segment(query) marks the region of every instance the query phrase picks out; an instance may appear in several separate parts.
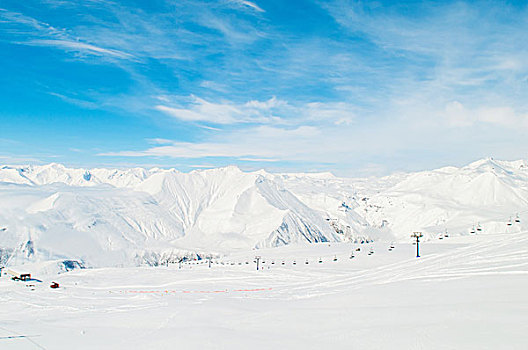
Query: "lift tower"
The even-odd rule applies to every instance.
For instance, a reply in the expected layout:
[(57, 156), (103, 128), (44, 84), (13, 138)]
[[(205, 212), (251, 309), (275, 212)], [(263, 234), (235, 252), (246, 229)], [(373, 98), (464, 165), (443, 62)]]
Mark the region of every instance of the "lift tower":
[(416, 257), (418, 258), (420, 257), (419, 252), (419, 239), (424, 236), (423, 235), (421, 232), (414, 232), (411, 236), (411, 237), (416, 239)]

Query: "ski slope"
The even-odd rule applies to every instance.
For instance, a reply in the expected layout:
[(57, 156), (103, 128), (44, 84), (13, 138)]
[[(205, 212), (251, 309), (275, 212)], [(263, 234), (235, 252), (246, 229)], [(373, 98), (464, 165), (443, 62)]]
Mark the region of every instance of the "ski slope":
[[(0, 348), (5, 349), (164, 349), (195, 347), (214, 349), (266, 349), (275, 348), (298, 349), (318, 349), (329, 346), (336, 349), (525, 349), (528, 345), (528, 301), (525, 294), (528, 284), (528, 232), (524, 232), (455, 237), (422, 243), (422, 258), (414, 258), (415, 246), (405, 243), (391, 245), (380, 242), (365, 244), (341, 243), (298, 244), (258, 251), (262, 268), (256, 272), (254, 261), (255, 252), (237, 252), (213, 260), (211, 267), (200, 261), (156, 267), (83, 269), (57, 275), (43, 262), (32, 267), (42, 282), (16, 282), (0, 277)], [(53, 291), (48, 286), (51, 281), (59, 281), (61, 288)]]

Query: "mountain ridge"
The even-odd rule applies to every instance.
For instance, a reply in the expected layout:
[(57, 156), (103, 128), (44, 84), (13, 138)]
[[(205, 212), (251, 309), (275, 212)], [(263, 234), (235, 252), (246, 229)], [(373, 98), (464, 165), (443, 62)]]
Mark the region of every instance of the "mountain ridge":
[[(445, 167), (434, 170), (403, 174), (399, 173), (380, 178), (339, 178), (329, 173), (313, 174), (273, 174), (265, 171), (245, 172), (233, 166), (184, 173), (174, 169), (142, 169), (69, 168), (56, 163), (40, 166), (0, 166), (0, 229), (2, 255), (21, 260), (77, 259), (89, 266), (107, 266), (160, 263), (165, 259), (198, 252), (216, 254), (235, 250), (261, 248), (292, 244), (373, 240), (404, 241), (409, 239), (409, 233), (418, 230), (423, 231), (427, 239), (434, 239), (448, 230), (453, 235), (474, 234), (478, 225), (480, 234), (518, 230), (520, 225), (507, 225), (509, 218), (524, 210), (528, 202), (528, 169), (526, 160), (500, 161), (487, 158), (459, 167)], [(27, 254), (28, 245), (32, 247), (32, 254)]]

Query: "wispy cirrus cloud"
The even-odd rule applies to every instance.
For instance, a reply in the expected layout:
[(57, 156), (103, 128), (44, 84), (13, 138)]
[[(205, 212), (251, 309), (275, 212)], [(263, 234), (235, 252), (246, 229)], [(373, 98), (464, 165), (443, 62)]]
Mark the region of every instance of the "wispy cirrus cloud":
[[(414, 104), (429, 104), (433, 113), (442, 111), (449, 102), (457, 100), (473, 109), (484, 102), (491, 109), (498, 105), (507, 105), (514, 109), (526, 109), (526, 89), (520, 88), (528, 75), (528, 52), (521, 43), (527, 42), (524, 34), (528, 29), (528, 22), (519, 19), (528, 16), (528, 8), (524, 6), (518, 7), (498, 1), (489, 1), (483, 6), (468, 2), (446, 2), (442, 4), (427, 1), (410, 7), (404, 4), (368, 3), (351, 0), (339, 0), (319, 3), (345, 31), (353, 35), (362, 35), (375, 46), (380, 57), (384, 57), (389, 66), (397, 67), (404, 75), (383, 72), (392, 78), (384, 84), (389, 108), (395, 108), (402, 113), (400, 101), (409, 101), (407, 109), (410, 114)], [(412, 17), (406, 10), (414, 11)]]
[(259, 12), (266, 12), (254, 2), (243, 0), (229, 0), (229, 2), (236, 4), (236, 5), (252, 9), (253, 10)]
[(60, 39), (34, 39), (36, 40), (31, 40), (20, 42), (21, 44), (37, 46), (46, 46), (53, 47), (67, 51), (79, 52), (81, 53), (102, 56), (107, 56), (124, 59), (133, 59), (133, 55), (117, 50), (112, 49), (108, 49), (85, 43), (79, 41), (75, 41)]
[(5, 31), (10, 33), (14, 38), (14, 43), (32, 46), (43, 46), (52, 47), (70, 52), (76, 52), (91, 55), (106, 56), (123, 59), (132, 59), (133, 55), (121, 51), (116, 49), (106, 48), (95, 45), (85, 42), (78, 38), (74, 38), (67, 30), (54, 27), (47, 23), (19, 13), (10, 11), (4, 9), (0, 9), (0, 28), (4, 27)]

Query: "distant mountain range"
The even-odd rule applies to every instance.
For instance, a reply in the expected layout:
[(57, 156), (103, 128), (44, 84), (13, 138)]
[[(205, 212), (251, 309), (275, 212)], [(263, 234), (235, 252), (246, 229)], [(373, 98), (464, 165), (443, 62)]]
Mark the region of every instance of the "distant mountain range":
[(521, 219), (528, 209), (528, 164), (523, 160), (511, 162), (483, 159), (461, 168), (450, 167), (415, 173), (393, 175), (381, 178), (358, 179), (338, 178), (329, 173), (313, 174), (272, 174), (262, 171), (245, 173), (235, 167), (229, 167), (184, 173), (174, 170), (133, 168), (124, 170), (102, 169), (71, 169), (58, 164), (39, 166), (5, 166), (0, 168), (0, 263), (9, 265), (42, 260), (77, 260), (88, 266), (109, 266), (157, 264), (198, 255), (219, 254), (236, 250), (280, 246), (285, 244), (375, 240), (406, 241), (413, 231), (423, 231), (427, 239), (442, 238), (446, 235), (487, 234), (518, 232), (524, 224)]

